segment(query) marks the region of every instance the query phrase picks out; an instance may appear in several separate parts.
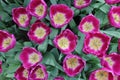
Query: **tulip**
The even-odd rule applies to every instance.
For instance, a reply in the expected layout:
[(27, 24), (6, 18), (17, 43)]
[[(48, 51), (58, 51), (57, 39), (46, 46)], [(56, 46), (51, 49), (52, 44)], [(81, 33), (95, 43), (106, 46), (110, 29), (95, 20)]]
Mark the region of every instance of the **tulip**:
[(8, 33), (7, 31), (1, 30), (0, 31), (0, 52), (7, 52), (13, 48), (14, 48), (16, 44), (16, 40), (13, 34)]
[(76, 55), (67, 55), (63, 61), (63, 67), (64, 71), (68, 76), (73, 77), (80, 73), (83, 69), (85, 67), (86, 63), (83, 59)]
[(53, 42), (56, 47), (64, 54), (69, 54), (74, 51), (75, 47), (76, 49), (77, 41), (77, 37), (71, 30), (67, 29), (63, 31), (58, 35), (54, 38)]
[(68, 24), (73, 17), (74, 13), (72, 10), (73, 9), (70, 9), (67, 5), (63, 4), (58, 4), (56, 5), (51, 5), (50, 8), (50, 20), (52, 21), (50, 21), (53, 27), (57, 28), (61, 28), (65, 26), (64, 25)]
[(41, 63), (42, 57), (41, 53), (34, 48), (30, 47), (24, 47), (21, 53), (20, 54), (20, 59), (23, 64), (23, 66), (24, 68), (29, 69), (34, 66), (36, 66), (40, 61)]
[(31, 18), (32, 18), (30, 14), (26, 11), (26, 8), (22, 7), (17, 7), (19, 8), (14, 8), (12, 11), (13, 21), (18, 25), (21, 27), (26, 28), (28, 26), (29, 26)]

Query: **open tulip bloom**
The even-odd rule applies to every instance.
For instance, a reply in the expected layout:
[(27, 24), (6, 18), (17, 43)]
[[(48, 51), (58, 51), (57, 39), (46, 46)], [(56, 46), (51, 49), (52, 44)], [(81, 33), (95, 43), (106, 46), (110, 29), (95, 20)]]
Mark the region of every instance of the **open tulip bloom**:
[(101, 69), (100, 69), (93, 71), (90, 75), (89, 80), (115, 80), (113, 78), (113, 74), (110, 72), (109, 72), (103, 68)]
[(84, 43), (83, 51), (88, 54), (93, 54), (97, 56), (101, 56), (104, 55), (104, 54), (107, 50), (109, 46), (111, 38), (105, 34), (101, 33), (90, 33), (86, 35)]
[(63, 4), (59, 4), (55, 5), (51, 5), (50, 8), (50, 13), (51, 25), (52, 23), (53, 27), (58, 28), (64, 27), (64, 25), (68, 24), (73, 17), (74, 13), (72, 10), (73, 9), (70, 9), (67, 5)]
[(7, 31), (1, 30), (0, 31), (0, 52), (7, 52), (11, 49), (15, 47), (14, 46), (16, 45), (16, 40), (13, 34), (8, 33)]
[(29, 80), (29, 71), (22, 66), (18, 68), (14, 75), (17, 80)]
[(56, 77), (55, 76), (54, 80), (64, 80), (64, 78), (60, 76)]
[(80, 73), (83, 69), (85, 67), (86, 63), (83, 59), (76, 55), (74, 55), (70, 54), (72, 55), (67, 55), (63, 61), (63, 67), (64, 71), (68, 76), (73, 77)]
[(120, 0), (105, 0), (106, 3), (110, 5), (119, 3), (120, 1)]
[(33, 24), (30, 29), (28, 33), (28, 35), (29, 39), (39, 44), (43, 43), (44, 42), (46, 38), (50, 33), (51, 32), (50, 27), (48, 27), (45, 23), (41, 22), (37, 22)]
[(36, 50), (35, 48), (29, 47), (24, 47), (20, 55), (20, 59), (23, 64), (24, 67), (28, 69), (36, 65), (40, 62), (41, 62), (42, 58), (42, 57), (41, 53)]
[(82, 9), (90, 5), (90, 4), (92, 0), (74, 0), (74, 6), (79, 9)]
[(26, 8), (22, 7), (17, 7), (19, 8), (14, 8), (12, 11), (13, 21), (18, 25), (21, 27), (24, 27), (25, 28), (29, 26), (31, 18), (31, 16), (26, 10)]
[(60, 50), (62, 50), (60, 51), (64, 54), (69, 54), (74, 51), (75, 47), (76, 49), (77, 41), (77, 37), (71, 30), (67, 29), (63, 31), (61, 33), (55, 37), (53, 41), (55, 46)]
[(81, 21), (78, 27), (80, 31), (86, 34), (92, 32), (99, 32), (100, 24), (99, 20), (93, 15), (91, 14), (89, 15), (84, 17)]
[(115, 6), (112, 6), (109, 11), (108, 14), (108, 18), (111, 25), (117, 28), (120, 28), (120, 7), (118, 6), (119, 7)]
[(106, 68), (107, 70), (112, 72), (112, 73), (116, 75), (120, 75), (120, 63), (119, 65), (120, 59), (120, 55), (116, 53), (112, 53), (108, 55), (107, 55), (103, 58), (101, 62), (102, 66)]
[(31, 0), (27, 8), (28, 12), (33, 16), (34, 16), (38, 19), (43, 19), (47, 14), (47, 5), (44, 0)]
[(30, 80), (48, 80), (48, 74), (46, 70), (46, 67), (44, 65), (40, 64), (38, 65), (34, 68), (33, 69), (30, 74)]

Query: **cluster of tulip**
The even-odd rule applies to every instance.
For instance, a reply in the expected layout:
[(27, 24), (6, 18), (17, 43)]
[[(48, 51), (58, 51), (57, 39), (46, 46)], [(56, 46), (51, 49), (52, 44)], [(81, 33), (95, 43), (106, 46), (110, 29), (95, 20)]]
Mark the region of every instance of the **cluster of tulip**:
[[(98, 57), (101, 61), (102, 68), (94, 71), (90, 74), (89, 80), (120, 80), (120, 67), (119, 63), (120, 59), (120, 55), (116, 53), (114, 53), (107, 55), (106, 53), (109, 47), (110, 42), (112, 38), (105, 34), (100, 32), (100, 23), (99, 19), (94, 16), (93, 14), (86, 15), (88, 16), (83, 17), (78, 26), (79, 31), (83, 33), (85, 37), (83, 48), (83, 52), (87, 54), (92, 54)], [(37, 21), (32, 24), (27, 34), (30, 40), (38, 44), (42, 45), (42, 44), (52, 31), (50, 27), (45, 24), (46, 23), (39, 21), (47, 16), (47, 5), (45, 1), (43, 0), (31, 0), (27, 7), (26, 8), (22, 7), (14, 8), (12, 11), (13, 21), (19, 26), (23, 28), (29, 27), (32, 16), (37, 17)], [(64, 60), (63, 61), (63, 69), (64, 71), (68, 76), (73, 77), (77, 75), (83, 70), (86, 65), (86, 61), (81, 57), (78, 55), (71, 54), (75, 49), (77, 45), (78, 39), (77, 35), (75, 35), (69, 28), (64, 30), (61, 33), (55, 37), (53, 41), (54, 46), (60, 50), (65, 56)], [(42, 53), (36, 50), (35, 48), (31, 47), (24, 47), (19, 56), (22, 66), (16, 70), (15, 74), (15, 78), (18, 80), (48, 80), (48, 73), (46, 69), (45, 65), (41, 64), (42, 58), (43, 58)], [(74, 14), (73, 10), (66, 5), (64, 4), (55, 4), (50, 6), (50, 12), (49, 14), (50, 18), (50, 22), (53, 27), (58, 29), (63, 27), (70, 22), (74, 15)], [(16, 39), (15, 39), (14, 35), (6, 31), (0, 30), (0, 52), (6, 52), (14, 47), (16, 43)], [(117, 28), (120, 28), (120, 7), (116, 6), (112, 6), (109, 11), (108, 13), (108, 17), (109, 23), (113, 26)], [(79, 9), (82, 9), (88, 6), (89, 6), (92, 1), (93, 0), (74, 0), (74, 6)], [(120, 0), (105, 0), (106, 3), (110, 5), (115, 4), (120, 2)], [(55, 80), (63, 80), (65, 79), (60, 76), (57, 77), (53, 79)], [(118, 47), (120, 51), (120, 39), (119, 41), (119, 45)], [(1, 66), (0, 67), (0, 72), (2, 72)], [(0, 66), (1, 64), (2, 66), (2, 62), (0, 62)]]

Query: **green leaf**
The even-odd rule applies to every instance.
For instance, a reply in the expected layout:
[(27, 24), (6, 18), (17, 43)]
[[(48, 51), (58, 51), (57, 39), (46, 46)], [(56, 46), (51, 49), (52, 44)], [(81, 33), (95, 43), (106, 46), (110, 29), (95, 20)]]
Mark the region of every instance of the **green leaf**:
[(24, 42), (24, 44), (23, 42), (24, 46), (32, 47), (32, 43), (30, 42)]
[(109, 53), (116, 52), (117, 52), (118, 43), (111, 43), (110, 46), (109, 50), (110, 49)]
[(10, 21), (11, 20), (13, 19), (8, 15), (8, 13), (1, 11), (0, 10), (0, 15), (2, 20), (6, 22)]
[(24, 3), (23, 4), (25, 7), (29, 4), (30, 0), (24, 0)]
[(52, 53), (57, 61), (58, 61), (59, 57), (59, 53), (57, 49), (55, 48), (54, 48), (49, 52)]
[(84, 40), (84, 36), (85, 38), (84, 34), (83, 34), (79, 32), (78, 35), (80, 35), (80, 39), (78, 39), (77, 44), (77, 46), (75, 50), (78, 54), (81, 54), (83, 46)]
[(43, 43), (38, 46), (38, 50), (43, 53), (45, 53), (47, 49), (48, 45), (48, 38), (46, 38), (46, 39)]
[(50, 38), (50, 39), (54, 39), (55, 37), (58, 33), (58, 29), (52, 28), (51, 27), (51, 31), (52, 31), (50, 35), (49, 34)]
[(46, 53), (44, 56), (42, 63), (44, 64), (53, 66), (62, 71), (63, 71), (62, 66), (58, 64), (56, 60), (55, 59), (55, 58), (52, 53), (48, 52), (50, 53)]
[(105, 33), (111, 36), (113, 36), (117, 38), (120, 38), (120, 32), (116, 31), (105, 31), (101, 30), (101, 32)]
[(53, 4), (57, 4), (56, 0), (51, 0), (49, 1)]

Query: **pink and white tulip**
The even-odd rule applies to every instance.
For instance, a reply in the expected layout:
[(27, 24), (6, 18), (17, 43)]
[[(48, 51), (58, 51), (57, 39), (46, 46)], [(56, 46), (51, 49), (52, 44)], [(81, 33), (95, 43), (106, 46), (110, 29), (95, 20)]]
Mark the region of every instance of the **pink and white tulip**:
[(50, 27), (48, 27), (45, 23), (41, 22), (35, 22), (31, 27), (29, 31), (28, 30), (28, 35), (29, 39), (39, 44), (42, 44), (45, 40), (46, 38), (50, 33), (51, 32)]
[(64, 27), (64, 25), (68, 24), (71, 20), (73, 17), (74, 13), (72, 9), (70, 9), (67, 5), (63, 4), (58, 4), (56, 5), (51, 5), (50, 8), (50, 18), (52, 26), (56, 28), (60, 28)]
[(63, 61), (63, 67), (64, 71), (68, 76), (73, 77), (80, 73), (83, 69), (85, 67), (86, 63), (83, 59), (76, 55), (74, 55), (70, 54), (72, 55), (67, 55)]
[(23, 64), (24, 68), (28, 69), (37, 65), (38, 63), (42, 61), (42, 54), (34, 48), (30, 47), (24, 47), (20, 55), (20, 59)]
[(73, 52), (76, 47), (77, 43), (77, 37), (71, 30), (67, 29), (63, 31), (61, 33), (55, 37), (53, 41), (55, 46), (64, 54), (71, 54), (71, 52)]
[(108, 13), (108, 17), (109, 23), (113, 26), (117, 28), (120, 28), (120, 6), (112, 6), (109, 11)]
[(18, 25), (21, 27), (25, 28), (29, 26), (31, 18), (32, 18), (30, 14), (26, 11), (26, 8), (22, 7), (17, 7), (19, 8), (14, 8), (12, 11), (13, 21)]
[(92, 1), (93, 0), (74, 0), (74, 6), (79, 9), (82, 9), (89, 6)]
[(47, 5), (44, 0), (31, 0), (27, 8), (27, 11), (33, 16), (40, 20), (46, 17), (47, 13)]
[(99, 32), (100, 24), (99, 20), (93, 15), (91, 14), (89, 15), (84, 17), (81, 21), (78, 27), (81, 32), (86, 34), (92, 32)]
[(16, 39), (14, 35), (9, 33), (9, 32), (2, 30), (0, 30), (0, 52), (7, 52), (11, 49), (15, 47), (16, 43)]

